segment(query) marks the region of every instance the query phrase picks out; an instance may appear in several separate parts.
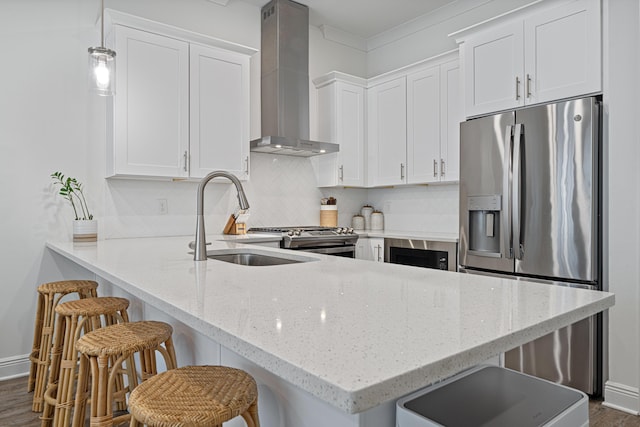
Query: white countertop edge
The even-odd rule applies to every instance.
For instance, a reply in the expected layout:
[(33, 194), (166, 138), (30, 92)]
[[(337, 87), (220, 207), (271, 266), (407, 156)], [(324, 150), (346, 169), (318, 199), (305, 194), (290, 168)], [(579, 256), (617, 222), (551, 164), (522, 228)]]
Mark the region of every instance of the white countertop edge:
[(544, 321), (521, 332), (516, 336), (506, 335), (494, 340), (467, 349), (444, 360), (434, 362), (428, 365), (361, 389), (353, 390), (346, 390), (294, 365), (194, 316), (114, 275), (50, 242), (46, 242), (46, 247), (83, 267), (189, 326), (254, 363), (326, 402), (348, 413), (358, 413), (395, 399), (425, 387), (425, 377), (431, 382), (439, 381), (485, 361), (506, 349), (511, 349), (558, 329), (569, 325), (613, 306), (614, 298), (613, 293), (598, 301), (587, 304), (574, 310)]

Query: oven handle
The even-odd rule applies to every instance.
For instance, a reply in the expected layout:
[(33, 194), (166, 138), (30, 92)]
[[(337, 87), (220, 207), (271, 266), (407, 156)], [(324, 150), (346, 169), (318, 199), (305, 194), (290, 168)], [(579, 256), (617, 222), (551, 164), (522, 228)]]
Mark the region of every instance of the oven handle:
[(298, 250), (315, 253), (324, 254), (332, 254), (350, 252), (355, 252), (355, 245), (343, 245), (345, 246), (331, 247), (327, 247), (305, 248), (288, 248), (291, 249)]

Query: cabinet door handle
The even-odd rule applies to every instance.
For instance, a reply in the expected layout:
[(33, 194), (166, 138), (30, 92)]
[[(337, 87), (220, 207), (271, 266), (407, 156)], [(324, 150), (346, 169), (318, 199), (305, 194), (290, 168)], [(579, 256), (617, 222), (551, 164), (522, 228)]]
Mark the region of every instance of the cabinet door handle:
[(377, 261), (380, 262), (381, 260), (381, 251), (382, 249), (380, 244), (378, 244), (377, 247)]
[(531, 97), (531, 78), (529, 74), (527, 74), (526, 77), (526, 97), (529, 98)]
[(248, 177), (249, 173), (249, 156), (246, 156), (245, 161), (245, 171)]
[(188, 151), (185, 150), (183, 155), (184, 161), (184, 165), (183, 169), (186, 173), (188, 170)]
[(437, 169), (437, 161), (435, 158), (433, 161), (433, 177), (437, 177), (438, 176)]
[(445, 163), (444, 159), (441, 159), (441, 174), (439, 175), (444, 176), (445, 176)]
[(400, 165), (400, 179), (403, 180), (404, 180), (405, 176), (404, 168), (404, 164), (402, 162)]
[(342, 164), (339, 168), (339, 180), (342, 181), (343, 181), (344, 177), (344, 167)]
[(520, 80), (518, 76), (516, 76), (515, 79), (515, 99), (518, 100), (520, 99), (520, 91), (519, 93)]

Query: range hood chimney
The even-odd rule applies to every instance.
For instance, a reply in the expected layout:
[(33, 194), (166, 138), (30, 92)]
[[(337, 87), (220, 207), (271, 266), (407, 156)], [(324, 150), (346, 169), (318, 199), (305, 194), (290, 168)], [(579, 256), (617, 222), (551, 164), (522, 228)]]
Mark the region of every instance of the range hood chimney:
[(339, 151), (339, 144), (309, 140), (309, 77), (308, 73), (309, 43), (309, 14), (307, 6), (288, 0), (272, 0), (261, 9), (261, 108), (262, 138), (250, 142), (250, 151), (306, 157)]

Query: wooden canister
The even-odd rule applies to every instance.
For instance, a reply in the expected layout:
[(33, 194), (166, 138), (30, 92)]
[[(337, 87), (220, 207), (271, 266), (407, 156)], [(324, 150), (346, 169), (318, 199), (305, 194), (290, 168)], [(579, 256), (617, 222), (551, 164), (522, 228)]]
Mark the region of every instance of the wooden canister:
[(338, 214), (337, 205), (320, 205), (320, 226), (327, 227), (336, 227), (337, 225)]

